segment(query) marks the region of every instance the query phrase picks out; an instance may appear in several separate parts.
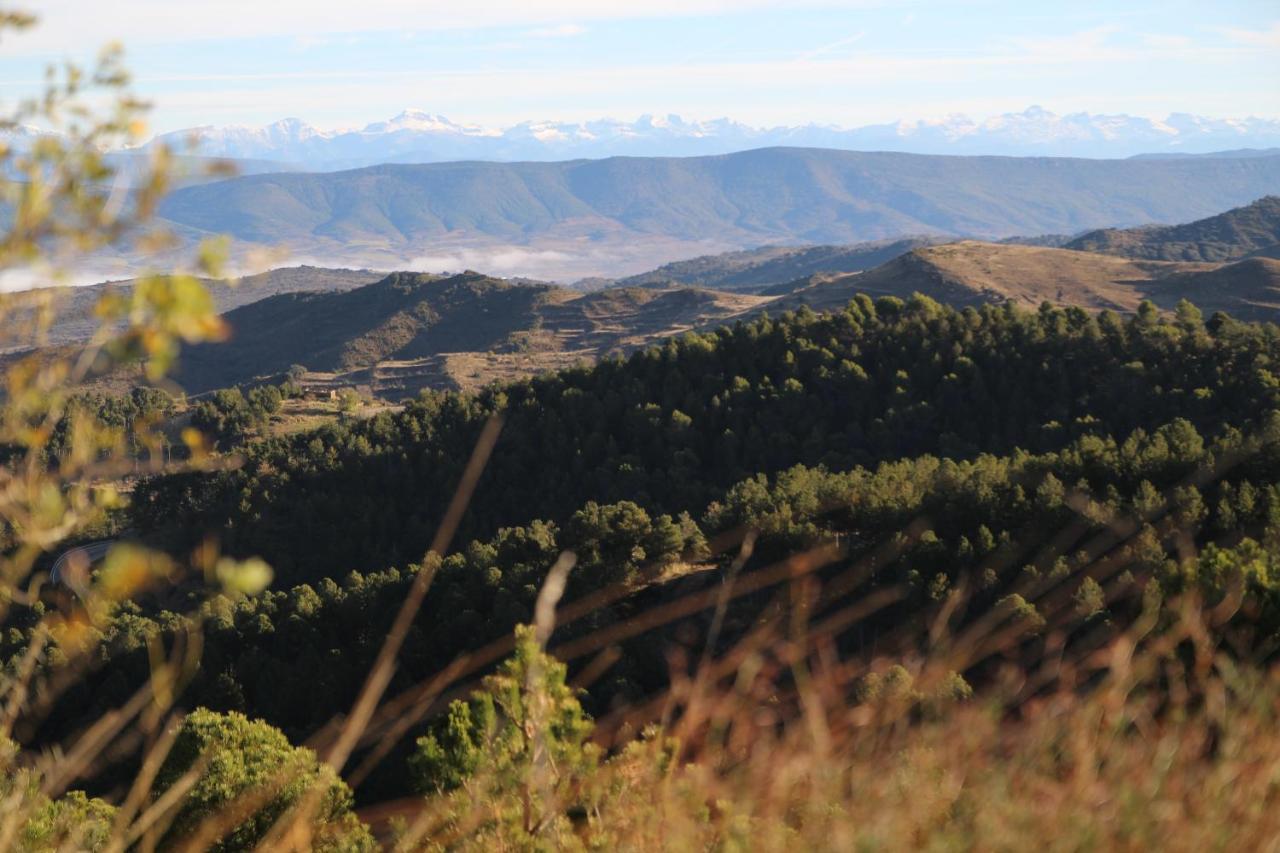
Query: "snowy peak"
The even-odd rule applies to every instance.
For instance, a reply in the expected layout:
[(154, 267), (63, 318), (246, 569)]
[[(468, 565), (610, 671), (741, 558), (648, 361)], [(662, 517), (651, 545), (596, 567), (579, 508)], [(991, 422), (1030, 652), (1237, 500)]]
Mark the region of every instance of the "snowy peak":
[(458, 134), (463, 135), (484, 135), (486, 131), (476, 126), (466, 126), (458, 124), (441, 115), (433, 114), (421, 110), (411, 109), (402, 112), (389, 121), (372, 123), (366, 126), (361, 132), (367, 134), (398, 133), (402, 132)]
[(185, 151), (191, 146), (195, 153), (215, 157), (242, 159), (289, 160), (300, 147), (330, 138), (331, 134), (315, 127), (298, 118), (286, 118), (262, 127), (252, 127), (241, 125), (195, 127), (161, 135), (152, 141), (166, 144), (178, 151)]
[(726, 153), (752, 148), (779, 145), (934, 154), (985, 154), (1124, 158), (1138, 154), (1192, 154), (1239, 148), (1271, 148), (1280, 146), (1280, 119), (1217, 119), (1175, 112), (1162, 120), (1121, 114), (1057, 113), (1035, 104), (1022, 111), (977, 120), (962, 114), (845, 129), (827, 125), (756, 128), (725, 118), (704, 121), (688, 120), (676, 115), (644, 115), (631, 122), (607, 118), (585, 122), (527, 121), (501, 129), (460, 123), (425, 110), (409, 109), (386, 121), (372, 123), (359, 130), (321, 130), (298, 118), (288, 118), (260, 128), (238, 126), (193, 128), (157, 138), (183, 149), (188, 138), (198, 139), (198, 152), (212, 156), (281, 161), (320, 171), (390, 162), (433, 162), (468, 159), (511, 161), (609, 157), (614, 155), (683, 156)]

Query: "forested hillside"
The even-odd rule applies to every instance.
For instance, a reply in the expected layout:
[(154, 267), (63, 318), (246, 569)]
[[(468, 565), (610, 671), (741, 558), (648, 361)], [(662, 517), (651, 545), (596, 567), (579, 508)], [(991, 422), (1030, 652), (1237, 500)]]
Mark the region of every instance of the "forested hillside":
[[(568, 657), (596, 631), (622, 630), (622, 652), (584, 702), (595, 714), (659, 688), (667, 677), (664, 649), (679, 637), (705, 636), (711, 616), (704, 606), (652, 623), (632, 620), (670, 603), (712, 594), (748, 529), (758, 531), (746, 573), (819, 547), (830, 584), (810, 616), (816, 619), (874, 593), (890, 597), (858, 635), (841, 641), (850, 652), (903, 631), (961, 587), (969, 591), (957, 629), (1001, 607), (1030, 626), (1069, 612), (1124, 623), (1142, 609), (1132, 585), (1153, 581), (1170, 596), (1194, 587), (1216, 597), (1234, 572), (1245, 571), (1259, 604), (1238, 616), (1242, 628), (1271, 638), (1280, 626), (1272, 582), (1280, 525), (1280, 379), (1280, 331), (1216, 316), (1206, 322), (1189, 303), (1167, 318), (1146, 305), (1133, 317), (1047, 307), (1032, 313), (1009, 305), (952, 310), (928, 300), (859, 297), (841, 312), (788, 314), (671, 341), (633, 356), (469, 395), (429, 393), (402, 412), (249, 446), (239, 471), (162, 477), (137, 489), (131, 523), (140, 532), (179, 549), (212, 532), (234, 553), (265, 555), (276, 569), (275, 590), (238, 602), (217, 599), (201, 608), (209, 630), (202, 664), (187, 689), (190, 701), (220, 711), (244, 711), (304, 740), (354, 700), (486, 420), (502, 412), (506, 425), (450, 554), (441, 564), (401, 659), (393, 687), (403, 690), (531, 617), (544, 573), (563, 549), (578, 554), (568, 598), (622, 588), (556, 635)], [(124, 700), (147, 673), (146, 638), (179, 630), (169, 616), (145, 603), (123, 607), (105, 630), (102, 660), (30, 737), (48, 740)], [(736, 601), (722, 617), (725, 637), (738, 637), (772, 605), (767, 586)], [(390, 796), (405, 785), (402, 750), (370, 778), (368, 796)], [(4, 654), (19, 655), (35, 621), (14, 623)]]
[(779, 471), (795, 464), (822, 464), (834, 470), (926, 453), (966, 459), (983, 452), (1050, 451), (1087, 434), (1122, 440), (1135, 429), (1151, 430), (1182, 417), (1210, 436), (1258, 424), (1277, 401), (1271, 366), (1279, 355), (1276, 327), (1244, 325), (1219, 315), (1203, 326), (1194, 307), (1181, 306), (1176, 318), (1161, 319), (1149, 305), (1132, 317), (1048, 308), (1034, 313), (1004, 305), (957, 311), (930, 301), (857, 298), (845, 311), (759, 320), (677, 339), (634, 355), (470, 395), (428, 394), (405, 411), (249, 447), (244, 468), (223, 475), (164, 479), (140, 489), (135, 505), (142, 528), (173, 527), (194, 536), (217, 531), (235, 551), (266, 556), (287, 582), (412, 562), (424, 550), (482, 425), (495, 411), (505, 413), (505, 429), (468, 514), (466, 536), (485, 536), (534, 516), (560, 522), (585, 502), (631, 500), (653, 511), (698, 513), (723, 488), (744, 477)]
[(1151, 226), (1127, 229), (1104, 229), (1084, 234), (1066, 244), (1066, 248), (1149, 260), (1223, 262), (1255, 255), (1274, 257), (1280, 242), (1280, 196), (1270, 195), (1244, 206), (1207, 218), (1184, 224), (1168, 226)]

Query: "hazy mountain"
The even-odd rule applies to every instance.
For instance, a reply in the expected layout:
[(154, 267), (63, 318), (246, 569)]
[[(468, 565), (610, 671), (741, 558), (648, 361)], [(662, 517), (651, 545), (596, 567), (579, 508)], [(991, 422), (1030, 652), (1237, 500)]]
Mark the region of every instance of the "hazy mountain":
[(1133, 116), (1080, 113), (1060, 115), (1033, 105), (1025, 111), (976, 120), (960, 114), (937, 120), (906, 121), (850, 128), (822, 125), (758, 128), (730, 120), (688, 121), (674, 115), (663, 118), (644, 116), (633, 122), (608, 119), (577, 123), (535, 120), (500, 129), (456, 123), (442, 116), (411, 109), (391, 119), (358, 129), (322, 130), (293, 117), (262, 127), (199, 127), (163, 135), (158, 139), (184, 149), (189, 141), (197, 141), (196, 151), (207, 156), (272, 160), (315, 171), (387, 163), (419, 163), (477, 159), (507, 161), (549, 161), (582, 157), (711, 155), (777, 145), (932, 154), (979, 154), (1036, 156), (1123, 157), (1154, 152), (1204, 153), (1220, 149), (1261, 148), (1280, 145), (1280, 121), (1269, 118), (1215, 119), (1176, 113), (1161, 120)]
[[(225, 232), (248, 244), (286, 245), (293, 253), (338, 265), (439, 269), (484, 268), (507, 274), (571, 280), (588, 275), (618, 276), (637, 273), (677, 258), (769, 244), (843, 244), (915, 234), (956, 235), (995, 239), (1029, 233), (1078, 233), (1093, 228), (1191, 220), (1280, 191), (1280, 158), (1157, 160), (1107, 160), (937, 156), (777, 148), (721, 156), (692, 158), (622, 158), (554, 163), (387, 165), (343, 172), (258, 175), (180, 189), (165, 199), (160, 213), (192, 234)], [(439, 257), (459, 248), (491, 251), (484, 257), (458, 263)], [(532, 253), (544, 266), (528, 270), (523, 263)], [(518, 247), (515, 259), (493, 252)]]
[[(305, 291), (312, 292), (344, 291), (367, 285), (382, 278), (386, 274), (367, 270), (329, 269), (302, 266), (276, 269), (238, 279), (234, 283), (205, 281), (218, 312), (222, 313), (275, 295)], [(127, 293), (134, 285), (131, 279), (94, 285), (59, 288), (56, 292), (56, 313), (47, 333), (47, 343), (56, 346), (87, 341), (99, 326), (93, 310), (106, 291)], [(0, 294), (0, 303), (8, 310), (20, 312), (8, 317), (20, 329), (30, 316), (29, 309), (20, 307), (30, 301), (28, 293)], [(30, 343), (24, 334), (21, 349)]]
[(1272, 156), (1280, 156), (1280, 148), (1243, 148), (1239, 149), (1228, 150), (1205, 153), (1180, 153), (1176, 152), (1148, 153), (1134, 155), (1133, 159), (1168, 159), (1191, 158), (1250, 158)]
[[(223, 157), (183, 153), (181, 145), (168, 164), (171, 187), (224, 179), (231, 174), (256, 174), (288, 170), (294, 167), (273, 159), (235, 158), (233, 164)], [(136, 149), (107, 151), (104, 158), (113, 171), (107, 181), (113, 185), (121, 182), (127, 187), (140, 178), (145, 179), (151, 174), (153, 163), (148, 151)], [(16, 153), (27, 153), (38, 139), (64, 141), (62, 134), (24, 125), (17, 125), (10, 128), (0, 128), (0, 142)], [(9, 179), (26, 180), (19, 172), (14, 162), (5, 163)]]
[(1223, 261), (1241, 258), (1254, 254), (1273, 254), (1280, 245), (1280, 196), (1267, 196), (1245, 206), (1194, 222), (1172, 226), (1152, 226), (1129, 229), (1102, 229), (1085, 234), (1066, 244), (1066, 248), (1156, 260)]
[(941, 242), (941, 237), (907, 237), (902, 239), (873, 241), (849, 245), (829, 245), (791, 247), (775, 246), (698, 257), (670, 263), (649, 272), (624, 278), (612, 283), (620, 286), (691, 286), (743, 292), (760, 292), (776, 284), (822, 273), (849, 273), (869, 269), (916, 248)]

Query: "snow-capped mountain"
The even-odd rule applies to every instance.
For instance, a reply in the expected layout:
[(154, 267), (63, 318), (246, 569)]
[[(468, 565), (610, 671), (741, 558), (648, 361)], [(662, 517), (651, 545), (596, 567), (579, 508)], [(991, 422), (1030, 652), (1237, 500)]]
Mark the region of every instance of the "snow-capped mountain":
[(162, 135), (158, 140), (182, 149), (192, 142), (195, 153), (220, 157), (274, 161), (302, 169), (327, 170), (393, 162), (435, 162), (455, 160), (541, 161), (614, 156), (679, 156), (723, 153), (772, 145), (807, 146), (854, 150), (879, 150), (929, 154), (980, 154), (1032, 156), (1125, 157), (1141, 154), (1196, 154), (1227, 149), (1280, 147), (1280, 119), (1215, 119), (1178, 113), (1161, 120), (1133, 116), (1080, 113), (1060, 115), (1034, 105), (1023, 112), (1004, 114), (977, 121), (960, 114), (937, 120), (906, 121), (847, 129), (815, 124), (791, 127), (757, 128), (729, 120), (687, 121), (675, 115), (659, 118), (645, 115), (633, 122), (606, 119), (581, 123), (530, 121), (499, 129), (459, 123), (415, 109), (359, 129), (322, 130), (293, 117), (259, 128), (241, 126), (203, 127)]

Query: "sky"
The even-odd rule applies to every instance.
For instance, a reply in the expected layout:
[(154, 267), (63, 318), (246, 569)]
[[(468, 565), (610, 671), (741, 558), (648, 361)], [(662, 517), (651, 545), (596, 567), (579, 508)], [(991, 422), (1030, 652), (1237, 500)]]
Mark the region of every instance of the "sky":
[(9, 101), (33, 90), (48, 62), (89, 59), (107, 39), (123, 43), (138, 93), (152, 102), (151, 131), (160, 132), (209, 124), (260, 124), (295, 116), (324, 128), (359, 127), (414, 107), (458, 121), (498, 127), (530, 119), (568, 121), (675, 114), (703, 121), (724, 116), (758, 126), (818, 123), (847, 126), (966, 113), (976, 119), (1037, 104), (1056, 112), (1124, 113), (1160, 118), (1177, 111), (1216, 117), (1280, 117), (1280, 0), (1109, 2), (792, 0), (470, 0), (342, 0), (35, 0), (26, 5), (43, 19), (38, 29), (0, 40), (0, 99)]

